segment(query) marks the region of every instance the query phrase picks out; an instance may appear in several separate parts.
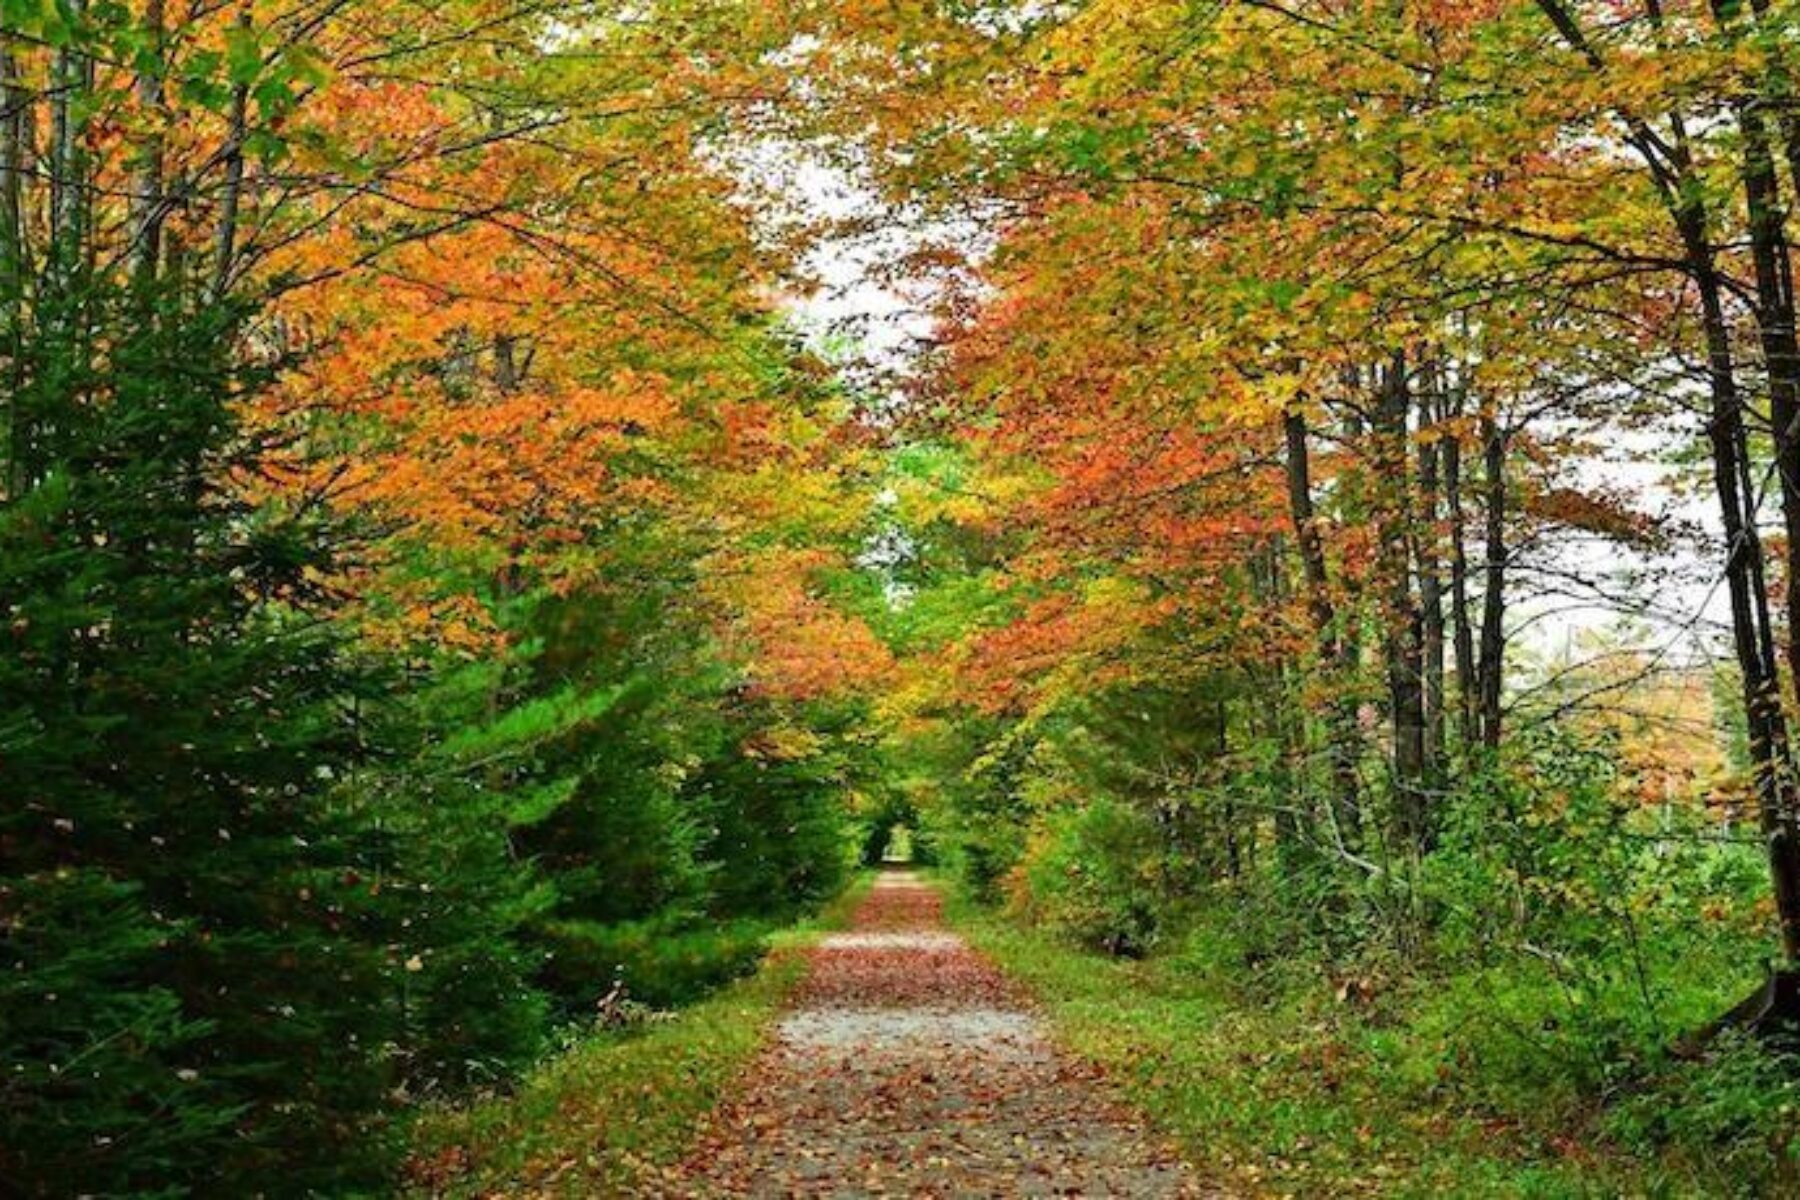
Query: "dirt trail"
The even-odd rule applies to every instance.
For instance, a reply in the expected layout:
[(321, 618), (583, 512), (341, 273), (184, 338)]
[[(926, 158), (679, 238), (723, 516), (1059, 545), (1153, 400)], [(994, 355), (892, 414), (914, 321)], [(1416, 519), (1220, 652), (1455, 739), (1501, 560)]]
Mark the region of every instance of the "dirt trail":
[(685, 1168), (685, 1194), (699, 1196), (923, 1196), (946, 1197), (1077, 1196), (1149, 1197), (1210, 1195), (1180, 1162), (1154, 1141), (1113, 1098), (1096, 1072), (1057, 1051), (1028, 1005), (996, 968), (943, 926), (938, 893), (908, 873), (883, 874), (844, 933), (828, 936), (812, 950), (809, 974), (770, 1046)]

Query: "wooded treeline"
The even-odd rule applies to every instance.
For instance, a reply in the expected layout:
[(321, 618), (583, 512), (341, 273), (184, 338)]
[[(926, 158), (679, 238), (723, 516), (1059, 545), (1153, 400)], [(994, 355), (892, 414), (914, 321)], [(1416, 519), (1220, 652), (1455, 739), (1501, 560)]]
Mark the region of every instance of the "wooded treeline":
[[(1620, 1081), (1653, 1094), (1674, 1049), (1795, 957), (1800, 867), (1791, 725), (1798, 654), (1793, 259), (1800, 9), (1784, 3), (1097, 3), (1056, 6), (934, 6), (822, 16), (810, 69), (839, 90), (809, 117), (877, 112), (876, 161), (894, 200), (938, 215), (997, 214), (998, 239), (917, 397), (894, 485), (911, 539), (916, 678), (908, 787), (939, 820), (935, 842), (977, 886), (1029, 916), (1121, 953), (1177, 953), (1197, 937), (1243, 955), (1246, 976), (1303, 996), (1307, 971), (1353, 999), (1372, 984), (1416, 1014), (1420, 987), (1493, 993), (1442, 1018), (1550, 1031), (1445, 1051), (1440, 1087), (1475, 1095), (1510, 1071), (1521, 1115), (1534, 1094), (1597, 1097)], [(1747, 1101), (1715, 1133), (1765, 1170), (1777, 1104)], [(1789, 1095), (1779, 1057), (1756, 1060), (1764, 1100)]]
[[(1576, 599), (1724, 630), (1739, 688), (1751, 784), (1783, 915), (1796, 878), (1788, 718), (1800, 629), (1785, 618), (1800, 540), (1784, 536), (1794, 501), (1790, 208), (1794, 199), (1793, 16), (1783, 5), (1578, 6), (1498, 3), (1388, 6), (1224, 4), (1199, 11), (1088, 5), (991, 24), (947, 9), (909, 31), (922, 63), (907, 80), (920, 98), (883, 129), (898, 148), (891, 186), (954, 205), (978, 187), (1011, 220), (989, 277), (999, 293), (948, 349), (919, 427), (977, 481), (945, 480), (942, 462), (899, 466), (921, 496), (965, 486), (986, 543), (969, 556), (1037, 614), (983, 636), (1046, 643), (1017, 671), (969, 655), (998, 709), (1022, 712), (1065, 695), (1044, 685), (1077, 654), (1134, 678), (1146, 653), (1171, 671), (1274, 681), (1237, 697), (1246, 715), (1264, 709), (1317, 803), (1304, 815), (1350, 858), (1367, 834), (1414, 858), (1432, 849), (1448, 782), (1505, 750), (1522, 669), (1507, 657), (1517, 601), (1556, 593), (1550, 572), (1564, 569)], [(1606, 539), (1621, 565), (1692, 536), (1667, 501), (1702, 481), (1712, 497), (1708, 572), (1729, 603), (1660, 606), (1607, 595), (1602, 572), (1553, 560), (1557, 543)], [(819, 67), (852, 96), (883, 87), (844, 48), (822, 44)], [(1134, 628), (1079, 621), (1072, 611), (1117, 602), (1102, 580), (1144, 596)], [(1597, 469), (1622, 460), (1656, 468), (1657, 491), (1633, 494)], [(1192, 639), (1183, 655), (1129, 632)], [(947, 515), (920, 500), (923, 528)]]
[(812, 579), (852, 553), (860, 509), (823, 458), (843, 401), (767, 315), (745, 222), (704, 146), (755, 90), (755, 13), (737, 5), (602, 5), (92, 2), (4, 7), (0, 192), (0, 976), (0, 1191), (15, 1195), (359, 1194), (394, 1181), (407, 1108), (504, 1084), (552, 1046), (552, 1034), (682, 1002), (756, 965), (768, 930), (841, 886), (855, 837), (845, 799), (869, 760), (860, 693), (833, 664), (862, 645), (808, 595)]

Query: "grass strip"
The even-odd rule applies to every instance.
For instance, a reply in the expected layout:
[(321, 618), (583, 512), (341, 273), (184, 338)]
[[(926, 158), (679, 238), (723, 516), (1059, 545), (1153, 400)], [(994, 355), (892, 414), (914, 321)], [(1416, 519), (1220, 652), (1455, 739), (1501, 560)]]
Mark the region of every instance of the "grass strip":
[(956, 897), (952, 887), (946, 913), (950, 923), (1033, 992), (1064, 1048), (1106, 1069), (1130, 1101), (1188, 1157), (1230, 1191), (1248, 1195), (1428, 1197), (1679, 1197), (1730, 1194), (1706, 1164), (1676, 1153), (1639, 1158), (1607, 1144), (1594, 1127), (1593, 1116), (1549, 1099), (1539, 1112), (1480, 1112), (1418, 1082), (1404, 1060), (1429, 1051), (1403, 1021), (1374, 1023), (1321, 995), (1292, 994), (1253, 1001), (1210, 972), (1182, 959), (1121, 960), (1090, 952)]
[(865, 875), (815, 918), (780, 933), (758, 971), (705, 1000), (627, 1032), (591, 1034), (531, 1072), (513, 1090), (466, 1104), (428, 1108), (413, 1125), (406, 1194), (450, 1198), (504, 1196), (637, 1196), (684, 1153), (705, 1121), (765, 1042), (768, 1030), (806, 969), (804, 950), (824, 932), (841, 926), (872, 880)]

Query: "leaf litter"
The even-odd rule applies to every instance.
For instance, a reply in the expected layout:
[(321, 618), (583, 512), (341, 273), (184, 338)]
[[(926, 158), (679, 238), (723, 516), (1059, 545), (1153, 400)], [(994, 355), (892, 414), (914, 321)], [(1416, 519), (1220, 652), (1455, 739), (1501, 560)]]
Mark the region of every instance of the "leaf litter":
[(1190, 1197), (1216, 1195), (1117, 1098), (1099, 1070), (1058, 1050), (1025, 996), (993, 964), (944, 927), (939, 893), (907, 872), (883, 874), (854, 915), (850, 931), (824, 939), (809, 952), (808, 973), (772, 1040), (686, 1161), (666, 1176), (672, 1194), (707, 1197), (1018, 1196)]

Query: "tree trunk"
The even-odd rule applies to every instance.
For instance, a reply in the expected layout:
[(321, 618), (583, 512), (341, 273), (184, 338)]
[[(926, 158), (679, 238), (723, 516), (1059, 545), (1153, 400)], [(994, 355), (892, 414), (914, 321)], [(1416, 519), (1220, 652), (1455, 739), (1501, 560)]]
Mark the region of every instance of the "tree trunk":
[[(1457, 690), (1458, 741), (1464, 753), (1477, 742), (1477, 673), (1469, 599), (1465, 517), (1462, 489), (1462, 446), (1460, 428), (1453, 428), (1442, 444), (1443, 485), (1448, 531), (1451, 627)], [(1456, 426), (1464, 412), (1463, 381), (1459, 378), (1445, 390), (1444, 413), (1447, 421)]]
[(159, 260), (164, 209), (162, 193), (165, 147), (160, 124), (164, 102), (164, 0), (147, 0), (144, 21), (147, 41), (146, 62), (140, 66), (132, 87), (141, 117), (150, 127), (137, 151), (139, 158), (131, 190), (129, 231), (130, 243), (129, 261), (133, 280), (141, 285), (154, 280)]
[[(1800, 97), (1796, 93), (1794, 68), (1788, 53), (1793, 46), (1783, 39), (1779, 30), (1765, 28), (1771, 57), (1771, 70), (1765, 81), (1769, 106), (1774, 112), (1790, 174), (1796, 188), (1800, 188)], [(1751, 7), (1760, 25), (1766, 25), (1772, 15), (1770, 0), (1751, 0)]]
[(1415, 538), (1422, 639), (1425, 779), (1431, 790), (1442, 788), (1446, 724), (1445, 709), (1446, 647), (1440, 548), (1440, 450), (1442, 430), (1437, 415), (1443, 381), (1434, 361), (1423, 365), (1424, 389), (1417, 404), (1420, 416), (1419, 474), (1419, 511)]
[(1491, 405), (1483, 413), (1480, 424), (1484, 460), (1483, 499), (1485, 522), (1484, 577), (1482, 615), (1479, 649), (1476, 722), (1482, 746), (1497, 751), (1502, 739), (1502, 691), (1505, 645), (1505, 585), (1508, 551), (1505, 540), (1507, 435)]
[(1702, 214), (1688, 201), (1677, 213), (1701, 307), (1707, 347), (1710, 411), (1707, 431), (1726, 547), (1726, 577), (1732, 617), (1734, 651), (1740, 670), (1761, 825), (1766, 841), (1784, 952), (1789, 962), (1800, 960), (1800, 824), (1796, 820), (1795, 784), (1765, 586), (1762, 544), (1754, 521), (1753, 494), (1748, 487), (1748, 452), (1721, 284)]
[(25, 275), (24, 204), (28, 150), (26, 139), (28, 126), (27, 113), (32, 101), (22, 76), (22, 67), (10, 47), (0, 42), (0, 162), (0, 287), (6, 298), (9, 316), (22, 288)]
[[(1224, 760), (1229, 752), (1229, 714), (1226, 699), (1216, 698), (1202, 707), (1200, 745), (1204, 754), (1210, 755), (1214, 771), (1223, 771)], [(1228, 800), (1218, 807), (1216, 832), (1225, 855), (1222, 862), (1214, 860), (1215, 870), (1222, 870), (1226, 878), (1237, 878), (1241, 872), (1241, 849), (1238, 835), (1236, 806)]]
[(1361, 801), (1357, 765), (1359, 757), (1354, 697), (1349, 693), (1347, 645), (1339, 627), (1338, 615), (1330, 593), (1328, 570), (1311, 491), (1308, 433), (1304, 412), (1296, 406), (1283, 415), (1289, 507), (1302, 567), (1302, 575), (1320, 657), (1330, 695), (1326, 713), (1328, 753), (1330, 759), (1332, 816), (1339, 835), (1350, 849), (1358, 848), (1361, 838)]
[[(1756, 497), (1732, 350), (1732, 333), (1702, 192), (1692, 185), (1694, 170), (1681, 121), (1674, 117), (1676, 184), (1671, 210), (1699, 298), (1706, 344), (1710, 406), (1708, 433), (1727, 549), (1726, 575), (1732, 612), (1734, 650), (1740, 669), (1761, 824), (1769, 857), (1772, 887), (1785, 957), (1790, 964), (1800, 959), (1800, 805), (1782, 701), (1780, 673), (1768, 600), (1764, 553), (1756, 523)], [(1762, 119), (1752, 106), (1740, 103), (1736, 112), (1743, 137), (1743, 171), (1758, 292), (1757, 319), (1771, 385), (1772, 415), (1790, 547), (1790, 572), (1800, 550), (1793, 542), (1797, 513), (1788, 510), (1789, 490), (1797, 484), (1790, 465), (1800, 411), (1791, 280), (1776, 176)], [(1790, 614), (1798, 612), (1790, 576)]]
[(496, 388), (503, 394), (510, 394), (516, 391), (522, 382), (516, 353), (517, 339), (505, 334), (497, 335), (494, 341), (494, 380)]
[(22, 489), (23, 442), (27, 423), (17, 407), (23, 381), (20, 377), (27, 281), (29, 269), (25, 219), (31, 127), (29, 116), (33, 100), (24, 82), (20, 61), (9, 46), (0, 41), (0, 134), (0, 351), (9, 363), (10, 379), (6, 409), (5, 443), (0, 444), (0, 499), (14, 500)]
[[(1272, 824), (1277, 861), (1283, 864), (1297, 861), (1314, 830), (1302, 818), (1303, 809), (1291, 801), (1302, 794), (1306, 760), (1305, 725), (1296, 702), (1296, 662), (1290, 654), (1278, 649), (1267, 666), (1253, 665), (1250, 670), (1253, 686), (1246, 718), (1255, 733), (1277, 748), (1275, 785), (1277, 800), (1273, 807)], [(1282, 612), (1290, 598), (1284, 541), (1276, 536), (1251, 559), (1251, 582), (1258, 604), (1272, 611)]]
[[(88, 205), (86, 159), (83, 143), (84, 121), (77, 108), (92, 92), (92, 63), (80, 48), (78, 38), (56, 52), (52, 111), (50, 247), (56, 283), (65, 288), (72, 280), (85, 256), (86, 214)], [(85, 12), (84, 0), (70, 0), (70, 13), (79, 23)]]
[[(1632, 140), (1655, 173), (1667, 180), (1664, 189), (1668, 210), (1685, 252), (1687, 273), (1698, 294), (1706, 349), (1709, 405), (1708, 433), (1715, 487), (1726, 544), (1726, 579), (1731, 610), (1734, 652), (1740, 670), (1760, 818), (1766, 841), (1784, 953), (1790, 964), (1800, 960), (1800, 824), (1796, 818), (1795, 782), (1767, 597), (1763, 549), (1757, 529), (1741, 397), (1737, 388), (1731, 336), (1707, 213), (1679, 113), (1668, 117), (1674, 139), (1665, 151), (1640, 134), (1641, 119), (1628, 118)], [(1605, 65), (1560, 0), (1537, 0), (1562, 37), (1598, 71)], [(1758, 17), (1768, 14), (1768, 4), (1751, 0)], [(1800, 154), (1792, 154), (1791, 163), (1800, 167)]]
[(1379, 479), (1378, 559), (1382, 580), (1383, 643), (1393, 744), (1392, 765), (1398, 827), (1412, 850), (1424, 850), (1429, 843), (1430, 811), (1425, 777), (1426, 757), (1422, 646), (1422, 616), (1414, 596), (1411, 545), (1414, 518), (1408, 448), (1408, 418), (1411, 406), (1406, 357), (1399, 351), (1378, 378), (1373, 435)]
[[(1768, 128), (1755, 96), (1741, 96), (1732, 105), (1742, 141), (1742, 175), (1756, 293), (1755, 313), (1770, 393), (1770, 417), (1784, 519), (1787, 638), (1784, 646), (1791, 683), (1800, 683), (1800, 543), (1800, 346), (1796, 340), (1794, 295), (1786, 220)], [(1734, 22), (1731, 12), (1716, 0), (1712, 6), (1722, 28), (1732, 33)]]
[(1281, 761), (1279, 779), (1283, 795), (1275, 807), (1273, 822), (1275, 849), (1278, 863), (1287, 863), (1298, 858), (1307, 844), (1316, 834), (1309, 813), (1291, 800), (1301, 792), (1295, 783), (1303, 777), (1305, 756), (1304, 722), (1298, 717), (1296, 667), (1284, 654), (1275, 664), (1265, 706), (1264, 718), (1279, 749)]
[[(223, 181), (214, 233), (214, 256), (212, 277), (208, 289), (208, 299), (215, 304), (221, 302), (229, 291), (236, 265), (238, 227), (245, 169), (244, 146), (248, 130), (248, 87), (240, 84), (234, 87), (228, 109), (226, 143), (223, 148), (225, 176)], [(251, 11), (247, 5), (239, 12), (238, 27), (247, 30), (251, 23)]]
[[(30, 337), (44, 340), (73, 363), (87, 355), (88, 322), (86, 296), (79, 284), (94, 249), (89, 237), (90, 185), (86, 140), (87, 104), (93, 93), (93, 69), (79, 32), (55, 52), (51, 67), (50, 123), (48, 153), (49, 195), (47, 244), (36, 296)], [(79, 384), (51, 397), (40, 392), (32, 409), (15, 411), (17, 457), (14, 467), (18, 491), (26, 490), (44, 478), (58, 438), (85, 397)], [(85, 0), (71, 0), (68, 10), (78, 30), (85, 16)]]

